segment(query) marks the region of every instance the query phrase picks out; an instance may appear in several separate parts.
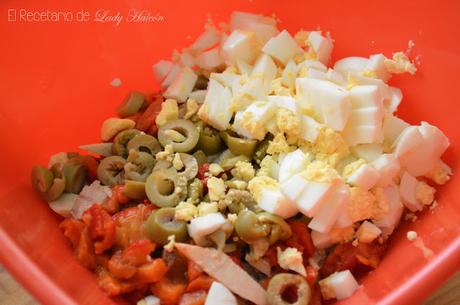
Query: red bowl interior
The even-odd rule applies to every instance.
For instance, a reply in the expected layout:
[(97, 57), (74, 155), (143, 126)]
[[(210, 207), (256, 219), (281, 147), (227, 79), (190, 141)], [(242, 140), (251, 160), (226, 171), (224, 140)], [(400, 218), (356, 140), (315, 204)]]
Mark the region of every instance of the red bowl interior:
[[(96, 304), (125, 304), (120, 300), (112, 300), (98, 289), (92, 275), (73, 259), (70, 248), (58, 228), (59, 220), (33, 192), (29, 183), (29, 175), (32, 164), (46, 164), (51, 153), (77, 150), (78, 144), (98, 142), (101, 121), (113, 114), (115, 107), (129, 90), (136, 89), (152, 93), (158, 86), (152, 74), (151, 64), (162, 58), (169, 58), (173, 49), (189, 44), (202, 30), (209, 14), (216, 21), (228, 20), (233, 9), (275, 15), (281, 20), (280, 26), (294, 32), (301, 28), (329, 30), (335, 40), (334, 59), (355, 55), (367, 56), (380, 51), (389, 56), (393, 51), (406, 50), (409, 39), (415, 41), (413, 56), (420, 56), (421, 67), (415, 77), (395, 76), (390, 82), (403, 90), (404, 98), (398, 114), (411, 123), (425, 120), (440, 127), (453, 143), (444, 157), (455, 172), (460, 171), (458, 159), (460, 136), (457, 125), (460, 118), (458, 107), (458, 78), (460, 50), (460, 1), (346, 1), (309, 3), (297, 1), (235, 1), (223, 3), (211, 0), (198, 2), (164, 1), (124, 1), (117, 4), (107, 1), (90, 1), (2, 1), (0, 24), (0, 91), (3, 99), (0, 104), (1, 154), (3, 162), (0, 178), (0, 259), (12, 274), (44, 304), (55, 305)], [(379, 268), (363, 279), (361, 289), (351, 298), (339, 304), (416, 304), (425, 298), (460, 267), (460, 207), (457, 203), (460, 187), (459, 178), (455, 175), (447, 186), (440, 188), (438, 196), (439, 207), (433, 211), (424, 212), (415, 223), (404, 223), (394, 235), (388, 253)], [(83, 10), (89, 12), (91, 19), (87, 21), (55, 22), (7, 21), (14, 8), (19, 19), (20, 8), (33, 12), (51, 10), (77, 12)], [(126, 16), (131, 9), (145, 10), (163, 15), (165, 21), (149, 23), (131, 23), (124, 19), (118, 27), (110, 23), (98, 23), (92, 19), (96, 11), (105, 8)], [(417, 231), (427, 247), (435, 253), (433, 259), (426, 259), (418, 248), (404, 237), (408, 229)], [(120, 78), (123, 84), (116, 89), (109, 84), (115, 78)]]

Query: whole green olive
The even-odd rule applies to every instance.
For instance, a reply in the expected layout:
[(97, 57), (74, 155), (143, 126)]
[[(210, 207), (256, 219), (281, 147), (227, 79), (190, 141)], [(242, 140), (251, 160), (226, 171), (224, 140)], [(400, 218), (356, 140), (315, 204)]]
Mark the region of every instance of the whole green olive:
[(220, 135), (222, 139), (233, 154), (237, 156), (240, 155), (244, 155), (250, 158), (252, 157), (256, 148), (257, 144), (257, 140), (251, 139), (244, 139), (239, 137), (231, 131), (220, 131)]
[(183, 201), (187, 195), (187, 178), (182, 175), (177, 173), (177, 171), (172, 168), (166, 169), (154, 170), (151, 175), (147, 178), (146, 185), (146, 193), (150, 201), (156, 205), (162, 207), (173, 207)]
[(138, 135), (133, 138), (128, 142), (127, 147), (128, 152), (132, 150), (132, 149), (148, 153), (152, 155), (154, 155), (162, 150), (160, 144), (156, 138), (150, 135), (146, 134), (141, 134), (139, 135)]
[(127, 162), (124, 166), (125, 176), (126, 179), (144, 182), (153, 170), (155, 164), (155, 160), (152, 155), (148, 153), (135, 150), (131, 150), (128, 157)]
[(122, 184), (124, 180), (124, 165), (126, 164), (126, 160), (119, 156), (111, 156), (103, 159), (100, 163), (97, 169), (97, 174), (98, 178), (103, 184), (111, 186)]
[(221, 138), (218, 131), (208, 126), (201, 126), (199, 140), (197, 146), (200, 149), (208, 155), (210, 155), (215, 154), (221, 151), (223, 147)]
[(162, 146), (171, 145), (175, 152), (188, 152), (193, 150), (197, 144), (199, 139), (199, 132), (195, 126), (191, 121), (183, 119), (175, 119), (177, 120), (172, 120), (161, 126), (158, 131), (158, 139)]
[(140, 131), (136, 129), (129, 129), (121, 131), (117, 134), (113, 140), (113, 144), (112, 149), (113, 154), (116, 155), (126, 158), (128, 156), (128, 152), (127, 145), (132, 139), (141, 134), (141, 131)]
[(188, 236), (186, 222), (181, 220), (177, 220), (174, 218), (175, 212), (174, 208), (167, 207), (163, 207), (153, 212), (149, 217), (146, 222), (146, 229), (148, 233), (151, 240), (159, 244), (163, 245), (168, 243), (168, 237), (174, 234), (176, 242), (182, 242), (186, 240)]

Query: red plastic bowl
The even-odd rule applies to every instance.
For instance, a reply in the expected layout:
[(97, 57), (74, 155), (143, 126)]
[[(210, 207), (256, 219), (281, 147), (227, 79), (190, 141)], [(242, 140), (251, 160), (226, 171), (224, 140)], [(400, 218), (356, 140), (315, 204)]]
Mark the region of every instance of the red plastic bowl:
[[(69, 245), (58, 228), (59, 219), (33, 192), (29, 183), (29, 172), (34, 163), (46, 164), (51, 153), (76, 150), (79, 144), (98, 142), (101, 121), (114, 113), (115, 107), (131, 89), (153, 92), (158, 86), (152, 75), (151, 64), (162, 58), (169, 58), (173, 49), (190, 44), (189, 38), (200, 34), (209, 15), (217, 21), (228, 20), (233, 9), (275, 15), (281, 20), (280, 26), (289, 30), (320, 28), (330, 32), (335, 41), (334, 59), (354, 55), (367, 56), (378, 51), (390, 55), (394, 51), (407, 49), (408, 39), (415, 42), (414, 55), (420, 55), (421, 66), (416, 76), (394, 77), (390, 82), (404, 90), (404, 100), (398, 114), (413, 124), (425, 120), (440, 127), (450, 139), (452, 144), (444, 158), (457, 173), (448, 185), (439, 189), (437, 210), (423, 213), (416, 222), (403, 224), (393, 238), (387, 255), (378, 269), (369, 274), (362, 282), (362, 288), (351, 298), (339, 304), (418, 304), (460, 268), (460, 207), (458, 203), (460, 166), (457, 158), (460, 142), (458, 96), (458, 74), (460, 70), (460, 1), (318, 1), (308, 3), (304, 1), (200, 1), (121, 1), (117, 4), (107, 1), (94, 1), (2, 1), (0, 23), (0, 90), (2, 97), (0, 107), (1, 150), (0, 217), (0, 259), (12, 274), (42, 303), (50, 305), (103, 304), (124, 304), (123, 300), (111, 300), (97, 287), (93, 276), (73, 259)], [(126, 17), (130, 9), (146, 10), (164, 16), (164, 22), (130, 23), (124, 20), (117, 26), (112, 23), (98, 23), (92, 20), (97, 9), (109, 9), (112, 14), (118, 11)], [(87, 21), (27, 22), (19, 20), (20, 8), (32, 12), (54, 10), (76, 13), (82, 10), (89, 12), (91, 19)], [(435, 253), (434, 259), (426, 260), (419, 248), (405, 238), (408, 229), (417, 231), (427, 247)], [(120, 78), (123, 83), (118, 89), (109, 85), (113, 78)], [(16, 9), (17, 21), (8, 21), (14, 12), (8, 9)]]

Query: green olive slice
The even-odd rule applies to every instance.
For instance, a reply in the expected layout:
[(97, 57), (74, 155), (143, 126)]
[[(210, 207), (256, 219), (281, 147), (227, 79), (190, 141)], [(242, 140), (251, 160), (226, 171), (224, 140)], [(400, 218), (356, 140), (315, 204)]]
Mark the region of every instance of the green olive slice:
[(264, 237), (269, 233), (266, 226), (265, 226), (258, 221), (257, 215), (253, 212), (249, 210), (242, 210), (238, 215), (237, 219), (235, 223), (235, 230), (239, 237), (243, 240), (247, 242), (252, 242)]
[(126, 160), (119, 156), (111, 156), (103, 159), (100, 163), (97, 170), (97, 175), (102, 184), (113, 186), (123, 183), (124, 179), (124, 165), (126, 164)]
[[(196, 127), (191, 121), (182, 119), (177, 119), (168, 122), (159, 128), (158, 133), (158, 139), (162, 146), (171, 145), (175, 152), (188, 152), (193, 150), (197, 144), (199, 139), (199, 132)], [(176, 139), (171, 136), (171, 132), (176, 132), (183, 136), (181, 139)]]
[(258, 164), (260, 164), (265, 157), (267, 153), (266, 154), (269, 144), (273, 137), (270, 135), (263, 140), (263, 141), (258, 144), (254, 153), (253, 157), (254, 161)]
[(41, 195), (47, 192), (51, 187), (53, 183), (54, 176), (52, 172), (43, 166), (37, 165), (33, 167), (31, 176), (31, 180), (33, 188)]
[[(182, 162), (184, 166), (179, 170), (175, 169), (180, 173), (182, 174), (188, 179), (186, 180), (191, 180), (195, 178), (198, 172), (198, 163), (196, 159), (191, 155), (183, 153), (180, 153), (179, 155)], [(154, 168), (154, 172), (155, 170), (171, 168), (173, 167), (173, 163), (165, 160), (159, 160), (156, 164)]]
[[(309, 285), (305, 279), (302, 276), (293, 274), (285, 273), (279, 273), (271, 279), (267, 288), (267, 300), (269, 305), (308, 305), (311, 299), (311, 290)], [(290, 287), (294, 287), (297, 292), (297, 299), (293, 304), (283, 299), (283, 293)]]
[(154, 170), (151, 175), (147, 178), (146, 185), (146, 193), (150, 201), (154, 204), (161, 207), (173, 207), (183, 201), (187, 195), (187, 179), (172, 168), (166, 169)]
[(199, 129), (201, 129), (199, 139), (197, 146), (198, 148), (202, 150), (208, 155), (216, 154), (217, 153), (221, 151), (223, 146), (222, 144), (222, 140), (220, 136), (218, 131), (208, 126), (203, 126)]
[(176, 220), (174, 217), (175, 213), (175, 209), (170, 207), (163, 207), (153, 212), (149, 217), (146, 222), (146, 229), (148, 233), (151, 240), (159, 244), (163, 245), (168, 243), (168, 237), (174, 234), (175, 241), (182, 242), (186, 240), (188, 235), (187, 230), (186, 222), (181, 220)]
[(139, 111), (142, 107), (144, 105), (145, 97), (142, 93), (134, 91), (128, 94), (123, 101), (123, 103), (117, 108), (117, 112), (120, 117), (123, 118), (133, 115)]
[(274, 244), (277, 240), (285, 240), (292, 236), (292, 231), (290, 227), (284, 219), (276, 215), (271, 214), (266, 212), (262, 212), (257, 214), (258, 221), (263, 224), (267, 224), (270, 228), (270, 232), (268, 236), (268, 240), (270, 244)]
[(127, 145), (133, 138), (141, 134), (140, 130), (134, 129), (128, 129), (120, 132), (116, 135), (113, 141), (112, 151), (114, 155), (117, 155), (125, 158), (128, 156), (128, 152)]
[(133, 149), (136, 150), (148, 153), (152, 155), (154, 155), (162, 150), (160, 144), (156, 138), (150, 135), (146, 134), (141, 134), (139, 135), (138, 135), (133, 138), (128, 142), (127, 147), (128, 152)]
[(237, 162), (251, 161), (250, 160), (250, 158), (244, 155), (238, 155), (240, 156), (235, 156), (223, 159), (220, 163), (221, 167), (226, 171), (228, 171), (235, 167)]
[(251, 139), (246, 139), (240, 138), (235, 134), (228, 131), (220, 131), (220, 135), (222, 139), (228, 147), (233, 154), (237, 156), (240, 155), (244, 155), (251, 158), (256, 148), (257, 144), (257, 140)]
[(145, 190), (145, 184), (144, 182), (129, 180), (125, 180), (125, 184), (123, 190), (124, 196), (125, 194), (128, 198), (138, 200), (142, 200), (147, 198)]
[(198, 150), (194, 152), (193, 155), (197, 161), (198, 165), (200, 165), (208, 162), (208, 159), (206, 154), (201, 150)]
[(64, 178), (55, 178), (51, 187), (46, 193), (46, 199), (49, 203), (50, 202), (57, 200), (62, 194), (65, 190), (66, 184), (66, 182)]
[(152, 155), (148, 153), (135, 150), (130, 150), (127, 161), (129, 162), (124, 165), (125, 177), (126, 179), (144, 182), (150, 174), (155, 164), (155, 160)]
[(67, 161), (62, 168), (62, 175), (65, 179), (66, 185), (65, 192), (70, 193), (79, 194), (86, 182), (87, 174), (87, 168), (77, 159)]

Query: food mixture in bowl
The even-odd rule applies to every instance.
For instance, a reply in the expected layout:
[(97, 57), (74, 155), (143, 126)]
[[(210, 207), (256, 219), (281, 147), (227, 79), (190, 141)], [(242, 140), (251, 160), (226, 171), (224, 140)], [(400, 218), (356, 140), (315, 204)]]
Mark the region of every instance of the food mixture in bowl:
[[(163, 89), (152, 95), (132, 91), (117, 109), (117, 116), (104, 121), (101, 128), (101, 143), (80, 146), (87, 154), (61, 152), (52, 156), (47, 167), (35, 166), (32, 172), (32, 184), (51, 209), (65, 218), (60, 226), (71, 244), (76, 258), (94, 272), (100, 287), (112, 296), (123, 295), (138, 305), (289, 304), (303, 305), (327, 303), (349, 297), (359, 288), (356, 278), (377, 267), (384, 253), (388, 239), (405, 213), (410, 217), (436, 203), (434, 186), (444, 184), (450, 179), (451, 170), (440, 158), (449, 145), (448, 139), (438, 128), (426, 122), (413, 126), (394, 115), (403, 97), (401, 90), (386, 84), (393, 74), (415, 73), (417, 69), (404, 52), (394, 53), (390, 59), (380, 53), (368, 57), (349, 57), (330, 63), (333, 39), (319, 31), (300, 31), (292, 35), (286, 30), (280, 31), (274, 18), (235, 11), (229, 24), (206, 24), (204, 33), (188, 47), (173, 53), (172, 60), (161, 60), (152, 67)], [(416, 232), (410, 232), (407, 238), (416, 239)]]

